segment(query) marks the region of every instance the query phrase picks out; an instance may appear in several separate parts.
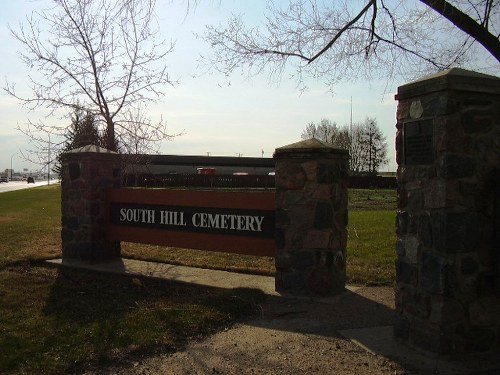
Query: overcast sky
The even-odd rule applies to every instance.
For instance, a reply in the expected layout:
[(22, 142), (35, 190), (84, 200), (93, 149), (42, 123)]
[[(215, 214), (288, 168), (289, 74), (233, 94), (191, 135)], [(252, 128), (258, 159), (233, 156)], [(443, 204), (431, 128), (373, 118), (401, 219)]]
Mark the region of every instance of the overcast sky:
[[(203, 1), (186, 16), (186, 2), (178, 1), (176, 5), (166, 0), (157, 0), (158, 9), (157, 14), (164, 39), (176, 41), (175, 50), (166, 58), (170, 76), (179, 80), (179, 84), (166, 90), (167, 94), (160, 103), (151, 108), (150, 113), (153, 120), (163, 117), (167, 122), (170, 134), (184, 134), (162, 144), (161, 151), (166, 154), (190, 155), (259, 156), (271, 157), (275, 148), (299, 141), (302, 131), (309, 122), (319, 122), (323, 117), (346, 126), (350, 121), (352, 97), (352, 122), (363, 121), (367, 116), (375, 118), (387, 138), (391, 162), (383, 170), (395, 171), (394, 148), (396, 102), (393, 97), (398, 86), (407, 82), (401, 81), (389, 86), (384, 82), (344, 83), (336, 87), (335, 94), (330, 93), (323, 82), (309, 81), (309, 89), (301, 94), (297, 89), (295, 80), (288, 80), (286, 72), (279, 85), (271, 84), (265, 76), (249, 79), (244, 76), (232, 75), (229, 80), (222, 76), (201, 74), (197, 63), (198, 57), (210, 47), (195, 35), (202, 33), (206, 24), (222, 24), (232, 14), (243, 14), (248, 21), (258, 23), (265, 9), (265, 0), (239, 1), (233, 0)], [(0, 98), (0, 171), (10, 167), (11, 160), (15, 170), (39, 168), (22, 159), (20, 152), (30, 148), (29, 140), (16, 129), (17, 125), (23, 126), (29, 119), (37, 121), (36, 113), (30, 113), (17, 102), (2, 92)], [(36, 6), (45, 1), (19, 0), (0, 0), (0, 35), (2, 54), (0, 61), (0, 72), (3, 84), (6, 77), (20, 87), (25, 83), (29, 70), (20, 61), (16, 54), (19, 48), (7, 29), (8, 24), (14, 27)]]

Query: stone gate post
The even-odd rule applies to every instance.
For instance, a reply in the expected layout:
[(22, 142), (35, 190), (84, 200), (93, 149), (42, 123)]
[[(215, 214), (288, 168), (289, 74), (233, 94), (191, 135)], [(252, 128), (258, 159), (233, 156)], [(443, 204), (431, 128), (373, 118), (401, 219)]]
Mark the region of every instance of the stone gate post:
[(499, 188), (500, 184), (500, 78), (454, 68), (399, 87), (396, 98), (398, 102), (396, 148), (397, 152), (399, 193), (398, 198), (397, 228), (396, 303), (397, 320), (394, 327), (395, 336), (412, 345), (443, 354), (485, 353), (498, 351), (500, 347), (500, 290), (499, 286), (500, 264), (499, 238), (500, 228)]
[(62, 154), (61, 206), (62, 216), (62, 256), (63, 262), (77, 261), (86, 262), (96, 262), (120, 259), (120, 242), (108, 242), (105, 238), (106, 206), (106, 189), (112, 187), (121, 187), (121, 163), (120, 155), (97, 146), (90, 145)]
[(310, 139), (276, 149), (274, 156), (276, 160), (276, 242), (277, 249), (276, 261), (276, 290), (280, 292), (289, 292), (299, 294), (333, 295), (341, 292), (345, 289), (346, 273), (347, 214), (347, 184), (349, 155), (347, 150), (337, 149), (328, 144), (315, 139)]

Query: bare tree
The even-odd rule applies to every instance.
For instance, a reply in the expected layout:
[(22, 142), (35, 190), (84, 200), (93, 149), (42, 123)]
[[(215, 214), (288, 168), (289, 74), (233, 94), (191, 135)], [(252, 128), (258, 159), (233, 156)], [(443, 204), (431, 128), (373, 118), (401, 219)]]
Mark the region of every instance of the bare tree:
[(376, 119), (367, 117), (363, 122), (353, 124), (350, 130), (349, 137), (350, 142), (349, 146), (350, 156), (350, 170), (356, 173), (365, 173), (376, 174), (381, 166), (388, 162), (387, 151), (387, 145), (386, 138), (378, 126)]
[(349, 136), (350, 144), (349, 142), (350, 164), (350, 169), (352, 172), (359, 173), (364, 170), (365, 159), (365, 155), (363, 141), (363, 126), (359, 123), (354, 123), (350, 128)]
[[(235, 16), (229, 20), (226, 26), (209, 26), (204, 38), (213, 46), (213, 55), (203, 57), (209, 66), (227, 75), (237, 68), (247, 69), (250, 76), (266, 71), (273, 77), (280, 76), (287, 64), (295, 64), (299, 85), (306, 85), (304, 77), (323, 78), (332, 86), (341, 79), (371, 78), (376, 76), (393, 78), (402, 76), (406, 79), (456, 66), (468, 67), (487, 64), (497, 70), (500, 59), (499, 20), (500, 2), (496, 0), (455, 0), (449, 1), (435, 0), (405, 1), (373, 0), (345, 0), (322, 2), (314, 0), (290, 0), (287, 6), (281, 7), (282, 2), (269, 0), (265, 25), (261, 28), (247, 28), (242, 16)], [(477, 45), (482, 46), (488, 53), (479, 55)]]
[(376, 120), (372, 118), (366, 118), (366, 119), (359, 129), (361, 130), (360, 137), (360, 149), (362, 150), (363, 160), (362, 168), (365, 171), (372, 174), (376, 173), (381, 165), (386, 164), (388, 160), (387, 155), (387, 147), (386, 138), (381, 131), (377, 124)]
[(310, 122), (302, 133), (300, 138), (304, 139), (315, 138), (320, 140), (331, 144), (338, 148), (349, 149), (349, 136), (347, 127), (339, 128), (336, 123), (324, 118), (322, 118), (319, 124), (315, 124), (314, 122)]
[[(173, 47), (171, 43), (165, 50), (163, 41), (157, 40), (159, 30), (154, 15), (155, 0), (52, 0), (52, 7), (33, 12), (17, 29), (10, 28), (11, 33), (25, 48), (20, 54), (23, 63), (31, 69), (31, 95), (26, 96), (17, 92), (13, 83), (7, 81), (4, 91), (20, 100), (30, 109), (43, 107), (49, 109), (49, 116), (72, 113), (75, 108), (95, 115), (106, 138), (106, 148), (117, 151), (119, 141), (124, 141), (140, 127), (141, 139), (153, 142), (171, 137), (161, 121), (157, 123), (147, 120), (138, 121), (130, 113), (141, 111), (141, 119), (146, 118), (147, 104), (157, 100), (163, 95), (162, 88), (172, 83), (166, 71), (164, 60)], [(54, 135), (62, 135), (67, 128), (38, 122), (29, 124), (23, 131), (35, 139), (40, 132)]]
[(349, 150), (350, 158), (350, 170), (356, 173), (376, 173), (380, 166), (388, 162), (387, 153), (387, 146), (386, 139), (377, 124), (376, 119), (367, 117), (364, 122), (352, 124), (352, 126), (337, 127), (336, 123), (326, 119), (322, 119), (319, 124), (311, 122), (307, 125), (301, 135), (301, 139), (315, 138), (324, 142), (331, 144), (336, 147)]

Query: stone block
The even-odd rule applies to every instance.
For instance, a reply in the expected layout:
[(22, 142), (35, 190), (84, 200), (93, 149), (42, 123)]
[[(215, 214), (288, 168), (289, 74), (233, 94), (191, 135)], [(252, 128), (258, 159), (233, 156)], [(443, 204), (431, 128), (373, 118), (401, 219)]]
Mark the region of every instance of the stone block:
[(300, 164), (306, 176), (306, 180), (310, 183), (311, 182), (316, 182), (317, 180), (318, 168), (318, 164), (317, 160), (308, 160), (310, 161), (305, 161)]
[(482, 236), (482, 229), (483, 221), (481, 215), (468, 211), (470, 212), (454, 212), (446, 214), (446, 252), (451, 253), (468, 252), (476, 248), (480, 244)]
[(466, 333), (466, 344), (465, 348), (467, 352), (472, 353), (481, 353), (488, 352), (494, 350), (498, 350), (498, 346), (496, 340), (496, 330), (484, 327), (473, 327), (468, 331)]
[(464, 307), (462, 303), (454, 299), (444, 297), (440, 296), (434, 296), (431, 300), (431, 308), (430, 317), (429, 321), (441, 327), (445, 327), (452, 326), (457, 327), (466, 323), (467, 319)]
[(439, 175), (450, 179), (459, 178), (464, 178), (473, 177), (475, 169), (475, 163), (473, 158), (469, 156), (460, 155), (456, 154), (447, 154), (445, 157), (440, 159), (441, 163), (439, 166), (440, 170)]
[(73, 203), (78, 202), (82, 199), (82, 195), (81, 191), (77, 190), (69, 190), (67, 193), (67, 198), (69, 202), (69, 203)]
[(442, 178), (430, 180), (427, 185), (425, 191), (424, 205), (426, 209), (446, 208), (447, 204), (447, 182)]
[(78, 217), (70, 216), (62, 216), (62, 225), (63, 229), (67, 229), (74, 230), (78, 229), (79, 225), (79, 221)]
[(329, 269), (325, 267), (315, 267), (311, 269), (310, 268), (307, 280), (308, 282), (308, 290), (314, 294), (322, 296), (326, 296), (338, 294), (345, 290), (345, 274), (340, 270), (334, 269), (336, 270)]
[(78, 179), (81, 175), (81, 171), (79, 163), (72, 162), (74, 163), (69, 163), (68, 168), (68, 172), (70, 180), (74, 180)]
[(290, 255), (288, 254), (284, 254), (278, 253), (275, 258), (275, 266), (277, 271), (283, 272), (289, 270), (292, 266), (292, 260)]
[(347, 238), (348, 236), (347, 229), (342, 229), (342, 230), (334, 232), (331, 237), (330, 243), (328, 247), (332, 250), (340, 250), (345, 251), (345, 250), (347, 246)]
[(470, 321), (472, 325), (477, 326), (500, 326), (500, 297), (492, 295), (490, 296), (484, 297), (476, 300), (471, 303), (469, 307), (469, 311)]
[(451, 284), (450, 280), (452, 276), (451, 266), (445, 258), (438, 256), (426, 251), (422, 252), (419, 270), (419, 285), (423, 291), (433, 294), (448, 295), (451, 290)]
[(430, 314), (431, 310), (430, 301), (430, 297), (425, 293), (420, 292), (418, 289), (413, 289), (407, 288), (405, 292), (402, 297), (403, 306), (404, 311), (408, 313), (412, 316), (423, 318), (427, 318)]
[(417, 281), (417, 267), (406, 262), (400, 259), (396, 260), (396, 279), (397, 283), (402, 283), (406, 284), (415, 285)]
[(101, 216), (101, 214), (104, 214), (103, 209), (101, 202), (95, 200), (90, 203), (90, 215), (97, 218)]
[[(314, 200), (315, 199), (322, 201), (332, 201), (334, 197), (332, 195), (332, 185), (328, 184), (316, 184), (313, 189), (311, 196)], [(333, 190), (335, 191), (334, 187)]]
[(409, 331), (409, 340), (410, 344), (434, 353), (447, 354), (453, 352), (453, 346), (451, 338), (443, 333), (440, 329), (432, 325), (429, 325), (427, 321), (414, 318), (412, 321)]
[(316, 205), (312, 202), (308, 204), (298, 205), (290, 205), (287, 211), (289, 218), (289, 229), (296, 231), (300, 226), (301, 230), (306, 230), (314, 226), (315, 220), (317, 214)]
[(319, 202), (316, 204), (313, 225), (314, 229), (329, 229), (333, 227), (333, 210), (332, 205), (328, 202)]
[(416, 190), (407, 190), (406, 197), (406, 202), (405, 206), (401, 206), (400, 208), (404, 209), (411, 212), (415, 212), (421, 210), (424, 206), (424, 195), (423, 191), (419, 189), (414, 189)]
[(406, 253), (405, 242), (403, 238), (399, 237), (396, 241), (396, 253), (398, 257), (402, 257), (405, 256)]
[(409, 212), (405, 211), (398, 210), (396, 214), (396, 224), (395, 222), (396, 230), (396, 234), (399, 235), (403, 235), (407, 233), (408, 232), (409, 218)]
[(338, 164), (329, 164), (319, 163), (318, 166), (317, 182), (319, 183), (323, 183), (332, 184), (338, 180), (341, 174), (340, 171)]
[(306, 275), (302, 272), (276, 272), (275, 287), (278, 292), (291, 292), (299, 294), (307, 293), (308, 289), (308, 284), (306, 280)]
[(416, 223), (417, 228), (417, 232), (418, 238), (423, 246), (428, 248), (432, 248), (433, 244), (432, 226), (431, 225), (430, 215), (426, 212), (413, 216)]
[(492, 110), (493, 101), (491, 100), (484, 101), (485, 106), (481, 106), (484, 108), (473, 108), (462, 111), (461, 116), (461, 123), (462, 127), (466, 133), (471, 134), (482, 134), (490, 132), (493, 128), (495, 124), (495, 120), (494, 113)]
[(402, 145), (403, 139), (402, 131), (397, 129), (396, 133), (395, 142), (396, 162), (398, 166), (402, 163), (403, 155), (403, 149)]
[(61, 231), (61, 238), (63, 242), (68, 242), (68, 243), (74, 240), (75, 238), (74, 231), (63, 227)]
[(293, 270), (302, 270), (302, 271), (311, 267), (315, 265), (315, 256), (314, 252), (310, 251), (297, 251), (290, 255)]
[(276, 165), (276, 177), (275, 181), (277, 189), (294, 190), (301, 189), (305, 186), (307, 179), (306, 173), (300, 164), (291, 162), (278, 162)]
[(332, 232), (328, 230), (324, 231), (316, 230), (309, 230), (306, 234), (303, 244), (304, 248), (309, 249), (328, 249), (330, 244), (330, 240), (332, 235)]
[(463, 275), (472, 275), (476, 273), (479, 269), (479, 265), (475, 257), (471, 256), (467, 256), (460, 259), (460, 274)]
[(279, 250), (284, 249), (285, 245), (285, 232), (284, 230), (280, 228), (276, 228), (275, 231), (275, 238), (276, 248)]
[(404, 242), (405, 252), (405, 256), (407, 260), (410, 264), (417, 264), (418, 262), (418, 258), (420, 250), (420, 243), (417, 237), (409, 235), (403, 238)]

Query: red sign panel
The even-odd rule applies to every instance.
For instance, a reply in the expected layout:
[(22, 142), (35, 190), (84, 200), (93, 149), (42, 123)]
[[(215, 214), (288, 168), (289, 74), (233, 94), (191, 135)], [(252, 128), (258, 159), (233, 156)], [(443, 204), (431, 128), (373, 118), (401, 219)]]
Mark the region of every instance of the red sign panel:
[(178, 247), (256, 255), (275, 256), (274, 230), (275, 198), (274, 192), (234, 192), (178, 190), (132, 189), (109, 189), (107, 193), (108, 205), (108, 220), (106, 233), (108, 240), (116, 240)]

